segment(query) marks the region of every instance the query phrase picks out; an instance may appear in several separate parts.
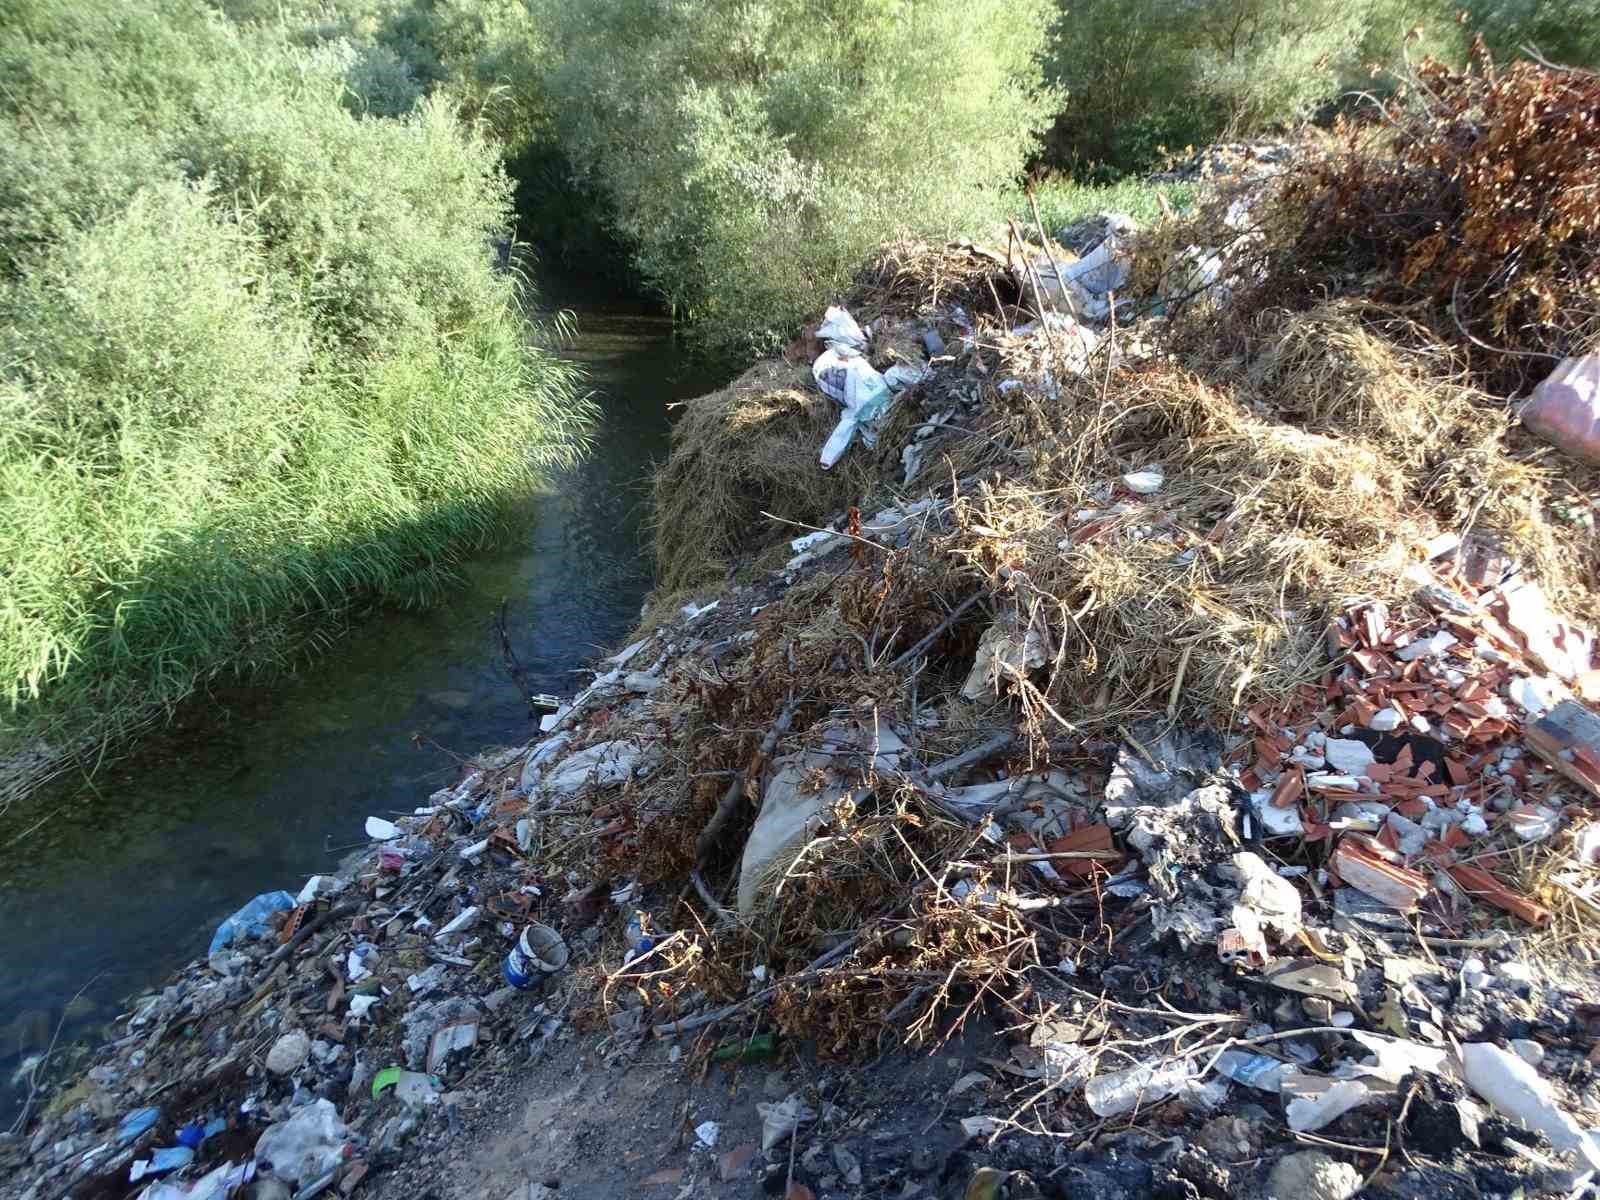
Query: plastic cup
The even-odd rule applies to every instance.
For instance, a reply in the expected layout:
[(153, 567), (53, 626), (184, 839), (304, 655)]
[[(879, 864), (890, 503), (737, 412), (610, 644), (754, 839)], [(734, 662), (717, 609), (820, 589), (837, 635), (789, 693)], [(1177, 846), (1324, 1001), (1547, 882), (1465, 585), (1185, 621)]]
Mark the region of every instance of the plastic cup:
[(547, 925), (533, 923), (524, 928), (516, 944), (507, 955), (504, 962), (503, 973), (508, 984), (515, 988), (525, 990), (536, 986), (566, 968), (569, 958), (569, 949), (559, 933)]

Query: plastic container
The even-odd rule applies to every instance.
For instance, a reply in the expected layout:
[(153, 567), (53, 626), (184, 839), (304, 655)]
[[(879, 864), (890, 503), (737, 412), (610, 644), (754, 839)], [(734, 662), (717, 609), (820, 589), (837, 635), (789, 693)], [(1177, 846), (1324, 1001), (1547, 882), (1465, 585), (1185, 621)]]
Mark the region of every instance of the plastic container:
[(1180, 1058), (1153, 1062), (1122, 1071), (1098, 1075), (1085, 1085), (1085, 1099), (1092, 1111), (1102, 1117), (1112, 1117), (1154, 1104), (1178, 1093), (1192, 1079), (1194, 1071), (1190, 1059)]
[(533, 923), (524, 928), (516, 944), (505, 958), (503, 969), (504, 977), (509, 985), (521, 991), (540, 985), (546, 979), (566, 968), (569, 958), (569, 950), (560, 934), (549, 926)]

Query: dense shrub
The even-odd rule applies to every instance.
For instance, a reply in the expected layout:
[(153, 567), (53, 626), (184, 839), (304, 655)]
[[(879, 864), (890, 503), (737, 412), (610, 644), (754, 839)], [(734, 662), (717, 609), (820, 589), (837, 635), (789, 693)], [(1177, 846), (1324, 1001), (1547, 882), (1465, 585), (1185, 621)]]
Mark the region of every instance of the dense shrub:
[(1398, 67), (1406, 54), (1460, 61), (1467, 44), (1452, 0), (1195, 0), (1177, 5), (1166, 0), (1077, 0), (1065, 5), (1047, 72), (1068, 94), (1050, 139), (1052, 162), (1089, 177), (1113, 178), (1154, 168), (1167, 153), (1229, 135), (1249, 135), (1301, 119), (1350, 90), (1388, 92), (1394, 77), (1372, 70)]
[(437, 589), (458, 550), (493, 533), (506, 496), (572, 453), (581, 406), (568, 368), (530, 347), (514, 278), (493, 273), (490, 242), (503, 233), (509, 190), (493, 147), (437, 98), (417, 102), (401, 120), (359, 115), (347, 106), (351, 54), (329, 43), (294, 48), (275, 25), (241, 26), (192, 0), (4, 0), (0, 79), (0, 347), (0, 672), (14, 732), (63, 715), (121, 717), (182, 697), (207, 673), (272, 665), (293, 644), (288, 634), (375, 595), (414, 600)]
[(997, 213), (1051, 109), (1036, 65), (1049, 15), (1045, 0), (869, 0), (862, 2), (593, 0), (578, 4), (547, 0), (534, 9), (553, 39), (548, 89), (566, 151), (578, 170), (601, 185), (641, 270), (679, 312), (697, 318), (709, 340), (723, 346), (771, 343), (844, 283), (869, 248), (894, 230), (943, 234)]
[(1287, 248), (1274, 255), (1263, 288), (1277, 301), (1287, 292), (1309, 293), (1329, 277), (1358, 277), (1381, 301), (1427, 304), (1443, 332), (1461, 342), (1481, 373), (1508, 394), (1527, 371), (1547, 370), (1551, 361), (1592, 348), (1600, 328), (1593, 301), (1600, 292), (1600, 209), (1589, 195), (1600, 175), (1600, 76), (1584, 70), (1553, 70), (1525, 61), (1497, 68), (1480, 42), (1466, 70), (1425, 61), (1412, 93), (1392, 104), (1380, 136), (1349, 129), (1342, 150), (1291, 172), (1263, 219)]

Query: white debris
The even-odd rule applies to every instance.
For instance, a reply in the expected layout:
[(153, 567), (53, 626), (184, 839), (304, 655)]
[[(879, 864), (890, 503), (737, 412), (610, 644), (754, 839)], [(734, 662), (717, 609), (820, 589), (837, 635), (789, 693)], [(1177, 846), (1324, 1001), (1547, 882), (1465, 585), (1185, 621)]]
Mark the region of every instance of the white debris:
[(1572, 1116), (1559, 1107), (1547, 1082), (1523, 1059), (1491, 1043), (1466, 1043), (1461, 1048), (1463, 1070), (1467, 1084), (1501, 1113), (1519, 1121), (1527, 1128), (1544, 1134), (1557, 1150), (1575, 1152), (1591, 1169), (1600, 1170), (1600, 1135), (1583, 1129)]
[(477, 920), (482, 910), (477, 906), (469, 906), (449, 922), (435, 934), (435, 940), (443, 940), (452, 935), (470, 928)]
[(1362, 776), (1376, 761), (1373, 751), (1365, 742), (1352, 739), (1328, 738), (1324, 753), (1328, 766), (1334, 770), (1349, 776)]
[(1514, 676), (1508, 686), (1508, 692), (1511, 700), (1531, 718), (1538, 718), (1554, 707), (1555, 701), (1549, 681), (1523, 676)]
[(967, 699), (980, 700), (995, 693), (996, 689), (1015, 678), (1013, 673), (1023, 673), (1044, 666), (1047, 660), (1043, 639), (1031, 624), (1024, 632), (1015, 621), (1003, 619), (992, 624), (982, 637), (969, 675), (962, 688), (962, 695)]
[(803, 1104), (797, 1094), (791, 1094), (781, 1102), (769, 1103), (758, 1103), (757, 1110), (762, 1119), (762, 1132), (761, 1145), (763, 1151), (770, 1151), (795, 1132), (801, 1125), (814, 1121), (817, 1116), (816, 1112)]
[(1408, 662), (1425, 657), (1437, 657), (1456, 644), (1458, 639), (1448, 631), (1440, 630), (1429, 637), (1416, 640), (1396, 651), (1395, 656), (1399, 661)]

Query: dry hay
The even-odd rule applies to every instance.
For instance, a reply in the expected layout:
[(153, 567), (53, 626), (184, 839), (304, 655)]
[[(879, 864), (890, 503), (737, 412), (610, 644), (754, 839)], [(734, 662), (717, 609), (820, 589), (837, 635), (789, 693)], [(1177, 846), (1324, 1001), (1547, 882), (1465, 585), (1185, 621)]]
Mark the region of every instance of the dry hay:
[(798, 532), (761, 515), (765, 511), (806, 523), (820, 523), (861, 500), (877, 477), (876, 459), (857, 445), (829, 472), (819, 469), (818, 452), (842, 414), (839, 406), (812, 385), (809, 367), (769, 361), (759, 363), (726, 388), (686, 402), (673, 432), (671, 454), (654, 479), (654, 520), (658, 589), (674, 592), (721, 579), (739, 557)]
[(1016, 289), (1005, 266), (1004, 254), (966, 242), (935, 245), (913, 240), (902, 240), (886, 244), (858, 273), (848, 303), (853, 314), (863, 326), (887, 317), (899, 319), (914, 315), (929, 316), (959, 304), (973, 319), (983, 315), (1000, 316), (998, 306), (1016, 303)]
[[(1222, 719), (1242, 704), (1280, 700), (1326, 667), (1322, 636), (1329, 617), (1358, 595), (1404, 603), (1411, 591), (1403, 576), (1426, 540), (1439, 533), (1490, 532), (1522, 560), (1558, 603), (1583, 620), (1597, 616), (1593, 527), (1556, 516), (1561, 480), (1544, 453), (1511, 435), (1505, 404), (1469, 386), (1457, 354), (1418, 323), (1390, 310), (1339, 302), (1298, 314), (1281, 310), (1256, 317), (1243, 356), (1220, 361), (1189, 357), (1204, 374), (1153, 360), (1079, 377), (1052, 399), (1034, 389), (991, 406), (990, 435), (1029, 454), (1032, 464), (964, 497), (955, 508), (961, 530), (936, 551), (986, 573), (994, 592), (1045, 636), (1050, 662), (1044, 681), (1019, 686), (1025, 707), (1052, 726), (1032, 692), (1079, 728), (1095, 729), (1168, 708), (1180, 679), (1182, 704), (1194, 715)], [(1166, 485), (1151, 498), (1106, 490), (1123, 472), (1161, 467)]]
[(1264, 344), (1254, 349), (1245, 392), (1252, 400), (1311, 430), (1360, 436), (1406, 467), (1415, 501), (1427, 508), (1441, 529), (1463, 534), (1470, 529), (1492, 533), (1538, 578), (1557, 605), (1589, 623), (1600, 619), (1600, 597), (1596, 596), (1597, 551), (1592, 524), (1570, 519), (1600, 482), (1600, 473), (1560, 456), (1516, 427), (1506, 403), (1470, 385), (1465, 357), (1405, 312), (1358, 301), (1328, 303), (1299, 316), (1277, 311), (1259, 319)]
[[(873, 451), (858, 439), (831, 471), (821, 470), (817, 454), (841, 416), (841, 408), (815, 388), (808, 365), (777, 360), (758, 363), (728, 387), (685, 403), (673, 433), (671, 454), (654, 479), (654, 516), (658, 593), (679, 593), (723, 578), (732, 563), (802, 532), (762, 516), (762, 512), (809, 525), (821, 524), (857, 504), (869, 512), (875, 484), (900, 477), (899, 452), (918, 421), (915, 390), (899, 397)], [(961, 332), (947, 311), (959, 304), (970, 313), (995, 310), (995, 297), (1013, 297), (1002, 266), (989, 253), (958, 245), (936, 246), (906, 241), (886, 246), (860, 273), (847, 305), (860, 323), (873, 331), (867, 354), (877, 368), (924, 362), (920, 331), (933, 326), (950, 342)]]
[[(835, 552), (761, 611), (754, 639), (677, 689), (676, 766), (648, 785), (641, 849), (656, 859), (645, 879), (681, 879), (693, 863), (693, 841), (724, 789), (724, 772), (744, 768), (791, 693), (805, 700), (779, 755), (804, 746), (818, 725), (845, 712), (873, 712), (907, 725), (916, 707), (937, 712), (938, 726), (920, 732), (918, 754), (935, 761), (1020, 724), (1030, 770), (1154, 712), (1231, 723), (1243, 705), (1280, 704), (1327, 671), (1326, 622), (1357, 596), (1388, 600), (1402, 621), (1411, 614), (1406, 570), (1436, 534), (1493, 533), (1572, 615), (1600, 619), (1592, 506), (1582, 494), (1596, 479), (1519, 432), (1506, 401), (1484, 392), (1459, 341), (1442, 336), (1426, 308), (1348, 299), (1181, 318), (1161, 354), (1044, 378), (1052, 350), (1044, 341), (1002, 337), (1008, 294), (977, 308), (997, 268), (969, 250), (894, 247), (867, 270), (852, 310), (874, 325), (883, 362), (915, 354), (908, 314), (963, 297), (979, 320), (977, 348), (957, 351), (898, 413), (875, 457), (855, 448), (829, 477), (814, 462), (835, 410), (806, 425), (804, 369), (768, 363), (685, 418), (673, 460), (658, 478), (664, 578), (702, 579), (790, 529), (761, 532), (759, 509), (819, 523), (879, 488), (919, 409), (960, 412), (959, 463), (939, 463), (939, 509), (901, 549), (859, 546)], [(968, 827), (945, 820), (911, 789), (882, 785), (861, 810), (839, 804), (817, 839), (781, 863), (782, 879), (751, 923), (723, 929), (694, 899), (680, 926), (702, 928), (675, 985), (733, 999), (756, 962), (788, 976), (772, 995), (772, 1021), (835, 1052), (870, 1049), (893, 1030), (931, 1031), (936, 1011), (1013, 991), (1032, 952), (1015, 917), (950, 894), (954, 879), (993, 883)], [(1045, 666), (1002, 680), (995, 694), (973, 703), (958, 695), (984, 628), (1000, 618), (1040, 633)], [(704, 878), (729, 881), (756, 805), (754, 789)], [(983, 600), (927, 647), (921, 670), (893, 662), (975, 591)], [(1166, 477), (1158, 493), (1139, 497), (1116, 483), (1125, 472), (1154, 468)], [(849, 954), (821, 972), (809, 968), (818, 953), (858, 930)], [(1524, 852), (1531, 887), (1546, 867)], [(1160, 234), (1186, 246), (1195, 226)], [(1009, 376), (1024, 383), (1002, 394), (995, 383)], [(772, 459), (792, 455), (777, 482)]]
[[(1132, 290), (1139, 294), (1167, 296), (1191, 350), (1236, 349), (1257, 314), (1281, 307), (1304, 311), (1339, 296), (1403, 307), (1440, 342), (1449, 345), (1476, 385), (1500, 397), (1523, 395), (1562, 358), (1600, 346), (1600, 207), (1592, 203), (1592, 182), (1600, 165), (1600, 126), (1592, 117), (1600, 97), (1600, 75), (1525, 62), (1498, 69), (1479, 45), (1465, 71), (1427, 60), (1375, 120), (1341, 118), (1323, 146), (1295, 157), (1282, 174), (1241, 194), (1216, 196), (1179, 220), (1164, 222), (1139, 239)], [(1193, 246), (1221, 255), (1221, 290), (1234, 298), (1222, 311), (1201, 302), (1216, 295), (1184, 287), (1184, 252)]]

